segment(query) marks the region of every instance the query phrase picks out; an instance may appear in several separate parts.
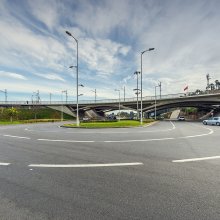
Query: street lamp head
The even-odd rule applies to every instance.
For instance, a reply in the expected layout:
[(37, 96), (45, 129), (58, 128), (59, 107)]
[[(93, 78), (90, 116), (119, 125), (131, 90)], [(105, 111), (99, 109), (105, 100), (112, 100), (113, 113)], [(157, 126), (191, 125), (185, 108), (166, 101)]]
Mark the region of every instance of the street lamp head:
[(66, 34), (69, 34), (67, 35), (72, 36), (72, 34), (70, 32), (66, 31), (65, 30)]
[(85, 86), (82, 84), (77, 85), (83, 87)]
[(141, 54), (144, 54), (145, 52), (154, 50), (156, 48), (150, 48), (146, 50), (141, 52)]
[(136, 74), (136, 75), (141, 73), (139, 72), (141, 71), (135, 71), (134, 74)]
[(77, 66), (75, 66), (71, 65), (71, 66), (68, 67), (70, 68), (77, 68)]

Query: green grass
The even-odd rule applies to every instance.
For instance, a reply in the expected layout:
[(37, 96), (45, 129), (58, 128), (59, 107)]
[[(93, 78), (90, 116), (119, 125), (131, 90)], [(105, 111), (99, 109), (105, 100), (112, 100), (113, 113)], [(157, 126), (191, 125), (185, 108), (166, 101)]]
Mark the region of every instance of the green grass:
[(59, 119), (35, 119), (37, 120), (33, 119), (29, 119), (31, 120), (22, 120), (10, 122), (11, 121), (0, 121), (0, 126), (3, 125), (12, 125), (21, 124), (32, 123), (47, 122), (58, 122), (61, 120)]
[[(82, 128), (113, 128), (130, 127), (136, 127), (140, 126), (140, 122), (139, 121), (131, 120), (122, 120), (120, 121), (116, 121), (110, 122), (112, 121), (100, 122), (81, 122), (79, 127)], [(74, 128), (77, 127), (76, 124), (65, 124), (64, 127), (70, 127)], [(147, 125), (146, 124), (151, 122), (154, 120), (145, 120), (143, 123), (143, 125)]]

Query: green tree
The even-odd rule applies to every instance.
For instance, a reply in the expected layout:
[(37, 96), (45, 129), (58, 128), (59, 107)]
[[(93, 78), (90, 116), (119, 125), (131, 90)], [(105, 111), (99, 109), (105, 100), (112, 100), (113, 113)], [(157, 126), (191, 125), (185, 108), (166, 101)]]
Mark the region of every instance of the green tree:
[(10, 118), (11, 123), (13, 121), (13, 117), (17, 116), (18, 114), (18, 110), (17, 109), (12, 107), (12, 108), (7, 109), (7, 114)]

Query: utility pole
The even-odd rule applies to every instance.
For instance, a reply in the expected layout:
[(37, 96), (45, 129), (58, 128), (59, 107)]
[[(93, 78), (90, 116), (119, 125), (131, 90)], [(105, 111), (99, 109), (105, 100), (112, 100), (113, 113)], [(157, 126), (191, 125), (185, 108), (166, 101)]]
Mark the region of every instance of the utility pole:
[(125, 101), (125, 85), (124, 87), (124, 103)]

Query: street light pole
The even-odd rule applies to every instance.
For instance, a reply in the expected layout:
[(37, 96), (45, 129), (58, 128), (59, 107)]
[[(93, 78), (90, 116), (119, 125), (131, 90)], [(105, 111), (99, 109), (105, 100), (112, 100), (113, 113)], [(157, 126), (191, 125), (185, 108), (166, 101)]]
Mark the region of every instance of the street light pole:
[(61, 121), (63, 121), (63, 92), (64, 92), (66, 91), (61, 91), (61, 100), (62, 104), (61, 115)]
[(65, 90), (61, 92), (65, 93), (66, 97), (66, 100), (65, 98), (67, 104), (67, 99), (68, 95), (67, 94), (67, 90)]
[(70, 32), (66, 31), (66, 35), (67, 34), (72, 37), (75, 41), (77, 45), (77, 60), (76, 71), (77, 69), (76, 78), (76, 88), (77, 92), (76, 90), (77, 95), (76, 93), (77, 99), (77, 112), (76, 123), (78, 127), (80, 122), (79, 121), (79, 116), (78, 101), (78, 96), (79, 98), (78, 93), (78, 41)]
[(5, 94), (5, 104), (7, 101), (7, 89), (3, 90), (5, 91), (1, 90), (0, 91), (1, 92)]
[(160, 100), (161, 98), (161, 86), (162, 88), (160, 80), (158, 85), (160, 88)]
[(119, 122), (120, 120), (120, 90), (118, 89), (116, 89), (114, 90), (119, 92)]
[(95, 93), (95, 102), (96, 104), (97, 93), (96, 89), (94, 90), (90, 90)]
[(155, 85), (155, 111), (154, 116), (155, 114), (155, 121), (157, 118), (156, 114), (157, 112), (157, 106), (156, 108), (157, 102), (156, 101), (157, 101), (156, 88), (161, 86), (158, 86), (160, 85), (156, 86)]
[(150, 51), (156, 49), (154, 48), (150, 48), (146, 50), (141, 52), (141, 126), (143, 123), (143, 106), (142, 103), (143, 105), (142, 100), (143, 97), (142, 92), (142, 57), (145, 52)]
[(139, 111), (138, 98), (139, 93), (138, 82), (138, 74), (141, 74), (139, 73), (141, 72), (137, 71), (133, 73), (136, 75), (137, 75), (137, 88), (133, 90), (136, 90), (137, 100), (137, 119), (139, 119)]

